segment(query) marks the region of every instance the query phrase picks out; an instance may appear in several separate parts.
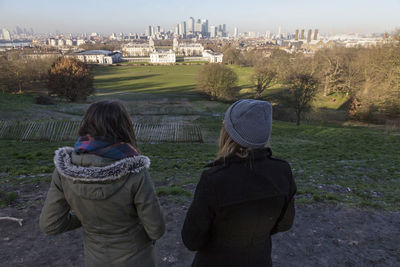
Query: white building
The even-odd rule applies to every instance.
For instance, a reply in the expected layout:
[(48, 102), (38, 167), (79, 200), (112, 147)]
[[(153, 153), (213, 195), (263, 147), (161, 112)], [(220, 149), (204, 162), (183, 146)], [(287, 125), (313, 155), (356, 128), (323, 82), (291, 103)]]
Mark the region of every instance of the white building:
[(148, 57), (152, 51), (153, 52), (155, 49), (154, 41), (151, 37), (148, 44), (146, 43), (131, 43), (127, 44), (122, 47), (122, 51), (124, 56), (135, 57)]
[(69, 46), (73, 46), (73, 40), (69, 39), (68, 38), (65, 42), (66, 45)]
[(82, 39), (78, 39), (77, 42), (77, 46), (79, 46), (86, 43), (86, 41)]
[(4, 40), (11, 40), (11, 36), (9, 31), (7, 29), (3, 28), (2, 31), (2, 35)]
[(203, 58), (207, 60), (211, 63), (222, 63), (223, 59), (223, 54), (218, 52), (214, 52), (211, 50), (204, 50), (203, 53)]
[(182, 56), (200, 56), (203, 54), (204, 48), (202, 44), (198, 43), (179, 43), (176, 38), (174, 38), (173, 43), (173, 50), (177, 55)]
[(48, 44), (51, 46), (57, 46), (57, 40), (53, 38), (49, 38), (51, 39), (48, 39)]
[(57, 41), (57, 45), (60, 47), (65, 46), (65, 41), (62, 39), (58, 39)]
[(79, 60), (86, 63), (105, 64), (112, 64), (123, 61), (122, 60), (122, 53), (118, 52), (114, 52), (106, 50), (89, 50), (87, 51), (77, 52), (69, 56), (73, 56), (75, 57)]
[(176, 57), (174, 52), (170, 50), (168, 51), (155, 51), (150, 54), (150, 63), (161, 64), (175, 63), (176, 61)]

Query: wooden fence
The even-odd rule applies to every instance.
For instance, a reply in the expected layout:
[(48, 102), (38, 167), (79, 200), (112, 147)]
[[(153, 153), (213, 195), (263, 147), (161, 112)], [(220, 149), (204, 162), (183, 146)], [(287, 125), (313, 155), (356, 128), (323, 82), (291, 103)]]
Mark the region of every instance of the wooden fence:
[(396, 118), (398, 119), (389, 119), (385, 121), (385, 130), (389, 132), (396, 131), (400, 131), (400, 118)]
[[(76, 140), (78, 136), (77, 132), (80, 121), (44, 121), (40, 122), (36, 121), (0, 121), (0, 139), (27, 140), (60, 141), (72, 141)], [(134, 123), (134, 128), (138, 142), (147, 143), (174, 142), (203, 142), (202, 133), (200, 128), (198, 125), (183, 123), (155, 124), (148, 124)]]

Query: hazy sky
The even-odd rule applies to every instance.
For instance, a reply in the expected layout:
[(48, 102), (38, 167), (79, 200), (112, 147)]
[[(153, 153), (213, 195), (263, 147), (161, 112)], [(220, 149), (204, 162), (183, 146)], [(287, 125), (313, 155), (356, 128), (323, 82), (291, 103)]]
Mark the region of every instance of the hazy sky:
[(239, 32), (250, 31), (264, 32), (269, 31), (277, 32), (280, 25), (283, 32), (288, 31), (292, 32), (296, 29), (318, 28), (323, 33), (336, 33), (359, 32), (363, 33), (391, 31), (400, 26), (400, 0), (276, 0), (272, 1), (268, 0), (185, 0), (149, 0), (145, 1), (133, 0), (106, 0), (71, 0), (67, 1), (59, 0), (0, 0), (0, 28), (5, 27), (13, 31), (17, 25), (23, 28), (32, 28), (37, 32), (54, 32), (58, 30), (62, 32), (96, 32), (101, 33), (122, 32), (126, 33), (133, 32), (142, 33), (147, 25), (159, 25), (167, 30), (173, 29), (173, 25), (188, 19), (191, 15), (195, 18), (207, 18), (210, 25), (227, 24), (228, 31), (233, 32), (234, 27), (238, 28)]

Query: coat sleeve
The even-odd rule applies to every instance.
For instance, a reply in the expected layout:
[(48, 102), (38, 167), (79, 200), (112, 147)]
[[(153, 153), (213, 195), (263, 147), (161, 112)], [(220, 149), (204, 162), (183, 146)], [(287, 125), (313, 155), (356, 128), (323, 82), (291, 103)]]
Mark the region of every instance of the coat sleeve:
[(79, 220), (75, 215), (71, 213), (71, 209), (64, 196), (61, 184), (60, 178), (56, 169), (53, 173), (50, 187), (40, 215), (39, 224), (42, 231), (47, 234), (58, 234), (67, 231), (75, 229), (81, 226), (81, 222)]
[(274, 234), (278, 232), (283, 232), (289, 230), (292, 226), (294, 221), (295, 213), (295, 202), (294, 195), (296, 194), (297, 188), (294, 180), (292, 174), (291, 169), (289, 169), (289, 192), (283, 209), (282, 210), (281, 214), (276, 223), (274, 227), (271, 231), (271, 234)]
[(196, 188), (194, 198), (187, 212), (183, 227), (181, 233), (183, 242), (188, 249), (194, 251), (198, 250), (207, 245), (211, 237), (211, 226), (215, 216), (215, 195), (211, 185), (207, 181), (207, 176), (204, 171)]
[(157, 197), (155, 189), (148, 172), (144, 171), (142, 176), (138, 183), (133, 190), (134, 198), (134, 204), (138, 213), (139, 218), (143, 225), (146, 232), (150, 239), (155, 240), (161, 238), (165, 231), (165, 223), (164, 218), (159, 201)]

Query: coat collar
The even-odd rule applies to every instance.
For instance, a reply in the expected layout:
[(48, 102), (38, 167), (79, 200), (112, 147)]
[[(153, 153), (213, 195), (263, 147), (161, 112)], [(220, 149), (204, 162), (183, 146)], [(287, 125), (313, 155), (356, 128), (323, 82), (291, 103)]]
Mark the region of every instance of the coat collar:
[(138, 173), (143, 170), (149, 168), (150, 164), (150, 160), (148, 157), (141, 155), (133, 157), (124, 158), (124, 159), (112, 162), (108, 165), (102, 166), (82, 166), (73, 164), (72, 159), (72, 154), (75, 148), (69, 147), (62, 147), (55, 151), (54, 163), (56, 168), (60, 175), (75, 182), (88, 183), (109, 183), (118, 180), (127, 175), (133, 173)]
[(224, 165), (237, 162), (244, 162), (254, 160), (258, 160), (264, 158), (269, 158), (272, 156), (272, 152), (270, 148), (259, 148), (261, 149), (256, 149), (250, 150), (249, 154), (250, 155), (245, 158), (240, 157), (237, 155), (231, 155), (227, 157), (220, 158), (206, 165), (205, 167), (212, 167), (222, 165)]

